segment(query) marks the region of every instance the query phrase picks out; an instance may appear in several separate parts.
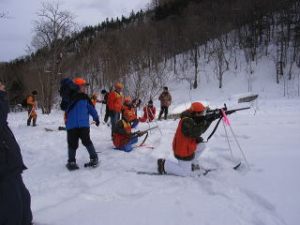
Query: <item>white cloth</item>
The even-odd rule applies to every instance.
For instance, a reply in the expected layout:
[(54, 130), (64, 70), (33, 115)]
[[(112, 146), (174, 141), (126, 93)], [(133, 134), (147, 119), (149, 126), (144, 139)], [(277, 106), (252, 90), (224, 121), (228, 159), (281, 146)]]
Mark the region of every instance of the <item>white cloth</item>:
[(197, 148), (195, 152), (195, 156), (194, 159), (189, 161), (180, 160), (179, 159), (177, 163), (169, 160), (166, 160), (164, 166), (165, 171), (167, 174), (171, 174), (181, 176), (193, 176), (194, 174), (192, 170), (192, 164), (197, 164), (200, 156), (202, 154), (206, 147), (205, 143), (201, 143), (197, 145)]

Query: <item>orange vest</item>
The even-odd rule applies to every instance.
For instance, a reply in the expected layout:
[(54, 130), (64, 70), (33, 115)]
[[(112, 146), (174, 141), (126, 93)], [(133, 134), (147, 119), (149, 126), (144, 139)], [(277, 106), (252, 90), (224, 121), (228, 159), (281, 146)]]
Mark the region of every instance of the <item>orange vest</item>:
[(196, 140), (195, 138), (187, 137), (182, 133), (182, 126), (183, 120), (186, 118), (184, 118), (180, 120), (180, 121), (175, 134), (172, 145), (173, 146), (173, 150), (175, 157), (177, 156), (180, 158), (184, 158), (193, 157), (195, 150), (196, 152), (197, 145)]
[(121, 112), (122, 107), (123, 103), (123, 98), (122, 94), (119, 93), (115, 91), (113, 91), (109, 93), (108, 98), (108, 106), (109, 110), (116, 112)]
[(97, 99), (92, 98), (91, 101), (94, 107), (96, 106), (97, 100)]
[(124, 115), (127, 110), (132, 112), (134, 116), (133, 120), (134, 119), (137, 119), (137, 114), (136, 116), (135, 108), (133, 107), (129, 107), (125, 105), (123, 105), (122, 108), (122, 115)]
[(120, 148), (127, 144), (129, 142), (130, 138), (131, 131), (131, 127), (130, 123), (129, 123), (124, 120), (122, 120), (123, 125), (123, 129), (125, 130), (127, 135), (117, 133), (113, 133), (113, 144), (114, 144), (116, 148)]

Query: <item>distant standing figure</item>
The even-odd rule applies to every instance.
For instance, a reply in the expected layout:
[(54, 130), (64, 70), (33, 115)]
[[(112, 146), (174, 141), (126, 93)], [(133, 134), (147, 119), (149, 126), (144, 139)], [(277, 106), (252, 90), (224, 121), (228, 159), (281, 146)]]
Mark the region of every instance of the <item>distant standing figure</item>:
[(107, 104), (109, 92), (107, 92), (104, 88), (103, 90), (102, 88), (101, 93), (103, 96), (103, 100), (100, 101), (101, 103), (106, 105), (104, 120), (105, 123), (107, 123), (109, 118), (110, 114), (109, 108)]
[(0, 145), (0, 225), (32, 225), (31, 198), (30, 194), (23, 182), (22, 175), (23, 170), (27, 169), (23, 162), (20, 148), (12, 132), (8, 126), (7, 117), (9, 110), (8, 100), (4, 85), (0, 82)]
[(30, 126), (31, 122), (31, 120), (33, 121), (32, 126), (36, 126), (37, 114), (36, 110), (37, 108), (37, 104), (36, 97), (38, 93), (35, 90), (31, 92), (33, 93), (27, 97), (27, 109), (28, 113), (27, 126)]
[(164, 86), (163, 91), (159, 97), (159, 99), (161, 103), (161, 108), (158, 119), (160, 120), (162, 115), (163, 114), (164, 114), (164, 118), (166, 121), (168, 114), (168, 109), (171, 104), (172, 100), (172, 98), (168, 90), (168, 87), (165, 87)]

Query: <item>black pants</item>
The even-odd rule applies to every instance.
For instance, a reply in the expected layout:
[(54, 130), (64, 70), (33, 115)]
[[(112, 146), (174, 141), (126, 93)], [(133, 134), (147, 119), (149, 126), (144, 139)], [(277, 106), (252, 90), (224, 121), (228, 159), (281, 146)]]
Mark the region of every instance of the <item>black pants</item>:
[(79, 139), (80, 139), (82, 143), (86, 148), (89, 153), (91, 159), (93, 159), (98, 158), (98, 157), (92, 142), (90, 138), (90, 128), (75, 128), (67, 131), (68, 151), (68, 157), (69, 157), (68, 161), (71, 162), (76, 162), (76, 151), (79, 145)]
[(104, 122), (107, 123), (110, 116), (110, 112), (108, 108), (108, 106), (106, 106), (105, 114), (104, 118)]
[(19, 173), (18, 175), (14, 175), (0, 182), (0, 224), (11, 225), (30, 225), (32, 221), (31, 202), (31, 197), (29, 192), (23, 182), (22, 177)]
[(164, 118), (166, 121), (168, 114), (168, 107), (166, 106), (161, 106), (161, 108), (158, 119), (160, 120), (163, 113), (164, 113)]

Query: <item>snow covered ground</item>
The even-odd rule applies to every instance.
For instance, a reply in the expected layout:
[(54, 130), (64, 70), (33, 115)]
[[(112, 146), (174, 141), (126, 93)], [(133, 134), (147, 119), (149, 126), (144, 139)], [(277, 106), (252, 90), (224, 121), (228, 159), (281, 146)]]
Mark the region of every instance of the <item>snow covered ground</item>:
[[(55, 110), (51, 115), (39, 115), (37, 128), (25, 126), (26, 113), (9, 113), (9, 123), (21, 147), (25, 163), (29, 167), (24, 173), (24, 180), (32, 195), (32, 208), (36, 224), (59, 225), (118, 225), (122, 224), (139, 225), (238, 225), (298, 225), (300, 220), (300, 182), (299, 178), (300, 164), (300, 97), (283, 98), (278, 86), (257, 80), (253, 91), (261, 95), (251, 110), (243, 111), (229, 116), (231, 124), (248, 162), (248, 168), (231, 134), (229, 137), (234, 157), (231, 156), (224, 128), (222, 123), (208, 144), (208, 148), (202, 156), (200, 161), (201, 167), (217, 169), (207, 175), (198, 177), (187, 177), (136, 175), (135, 170), (156, 172), (156, 161), (160, 156), (174, 160), (171, 149), (172, 140), (178, 121), (171, 120), (154, 122), (151, 126), (158, 125), (160, 129), (152, 131), (146, 143), (156, 148), (152, 149), (144, 147), (138, 148), (130, 153), (113, 150), (109, 128), (105, 125), (91, 126), (91, 136), (101, 161), (100, 166), (94, 169), (83, 168), (83, 164), (89, 159), (85, 148), (81, 145), (77, 152), (77, 161), (81, 169), (70, 173), (65, 167), (67, 159), (66, 131), (46, 132), (44, 128), (56, 128), (63, 124), (63, 113)], [(171, 111), (176, 112), (188, 107), (191, 101), (202, 100), (213, 106), (221, 106), (225, 101), (229, 107), (241, 107), (246, 105), (237, 104), (236, 98), (246, 91), (245, 82), (237, 79), (233, 84), (225, 80), (225, 88), (220, 90), (205, 83), (196, 90), (189, 92), (185, 84), (170, 84), (174, 100)], [(238, 160), (242, 160), (242, 167), (237, 172), (231, 168)], [(148, 124), (140, 124), (139, 130), (148, 129)], [(263, 77), (256, 73), (257, 79)]]

